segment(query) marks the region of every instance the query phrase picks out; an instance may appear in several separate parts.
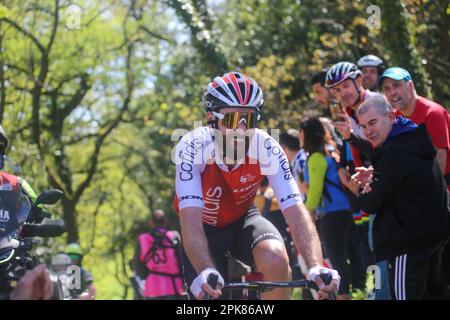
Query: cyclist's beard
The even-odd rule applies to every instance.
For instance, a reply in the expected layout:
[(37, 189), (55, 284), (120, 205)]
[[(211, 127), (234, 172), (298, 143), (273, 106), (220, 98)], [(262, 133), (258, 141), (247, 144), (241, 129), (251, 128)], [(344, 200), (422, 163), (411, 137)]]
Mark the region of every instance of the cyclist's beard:
[(225, 164), (233, 164), (240, 161), (244, 159), (249, 149), (251, 135), (247, 134), (241, 135), (238, 133), (235, 134), (223, 135), (223, 145), (222, 150)]

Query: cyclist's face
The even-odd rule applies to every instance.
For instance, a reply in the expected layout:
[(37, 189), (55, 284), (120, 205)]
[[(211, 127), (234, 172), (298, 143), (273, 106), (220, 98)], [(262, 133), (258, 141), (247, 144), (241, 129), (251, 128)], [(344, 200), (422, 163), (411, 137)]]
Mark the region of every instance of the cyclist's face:
[(353, 83), (352, 79), (348, 79), (330, 89), (332, 95), (339, 100), (343, 107), (352, 107), (356, 105), (359, 99), (357, 89), (355, 85), (359, 86), (361, 85), (361, 79), (360, 77), (355, 80), (355, 84)]
[(218, 119), (218, 129), (222, 136), (222, 145), (224, 152), (230, 160), (231, 159), (237, 160), (243, 158), (247, 153), (251, 139), (255, 131), (253, 128), (254, 127), (256, 114), (248, 108), (234, 107), (221, 109), (220, 112), (223, 116), (223, 119)]
[(382, 115), (377, 112), (375, 108), (371, 107), (364, 114), (358, 115), (359, 125), (363, 129), (368, 141), (375, 147), (377, 147), (383, 144), (387, 138), (392, 128), (393, 124), (395, 118), (392, 112), (387, 115)]
[(363, 67), (362, 70), (362, 84), (365, 89), (367, 89), (375, 91), (377, 87), (378, 76), (378, 69), (375, 67)]
[(392, 106), (393, 107), (400, 110), (404, 109), (408, 104), (412, 96), (412, 91), (411, 89), (412, 81), (399, 80), (395, 80), (388, 78), (383, 79), (382, 87), (383, 91), (387, 99)]
[(312, 85), (312, 90), (314, 98), (314, 101), (318, 104), (327, 107), (329, 102), (330, 94), (327, 88), (326, 88), (319, 83), (316, 83)]

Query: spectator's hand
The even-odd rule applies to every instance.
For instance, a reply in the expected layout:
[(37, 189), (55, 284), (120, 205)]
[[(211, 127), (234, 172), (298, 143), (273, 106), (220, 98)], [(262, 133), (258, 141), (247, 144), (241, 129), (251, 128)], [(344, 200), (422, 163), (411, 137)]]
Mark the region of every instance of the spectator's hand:
[(333, 124), (334, 126), (338, 131), (341, 135), (344, 140), (348, 140), (350, 138), (351, 134), (351, 124), (350, 119), (348, 115), (343, 113), (337, 113), (338, 119), (342, 119), (342, 121), (334, 121)]
[(370, 184), (372, 183), (373, 177), (373, 168), (372, 166), (368, 167), (370, 168), (360, 167), (355, 168), (356, 172), (350, 179), (360, 187), (358, 188), (362, 188), (362, 193), (366, 193), (371, 191), (371, 187)]
[[(198, 300), (203, 300), (205, 296), (205, 291), (212, 299), (216, 299), (222, 295), (221, 289), (224, 284), (224, 280), (218, 271), (213, 268), (206, 268), (195, 278), (190, 287), (191, 292), (192, 292)], [(217, 288), (213, 288), (207, 283), (208, 275), (215, 272), (218, 276)]]
[(340, 180), (343, 185), (354, 194), (357, 195), (358, 195), (360, 187), (358, 183), (354, 180), (351, 180), (351, 177), (349, 172), (348, 169), (344, 168), (340, 168), (338, 171)]
[(356, 180), (350, 179), (348, 183), (347, 187), (354, 195), (358, 195), (359, 194), (360, 186), (358, 182)]
[(366, 183), (363, 187), (361, 192), (362, 194), (366, 194), (372, 191), (371, 185), (370, 183)]
[[(312, 267), (309, 271), (309, 278), (315, 282), (320, 289), (318, 293), (321, 300), (322, 299), (329, 299), (329, 293), (336, 292), (339, 288), (340, 281), (340, 277), (337, 271), (332, 269), (326, 268), (319, 265)], [(331, 282), (327, 286), (323, 281), (319, 275), (324, 274), (330, 274), (332, 278)]]
[(16, 288), (12, 291), (10, 296), (12, 300), (49, 300), (53, 295), (53, 285), (51, 281), (49, 273), (45, 265), (42, 264), (37, 266), (33, 269), (25, 274), (18, 282)]

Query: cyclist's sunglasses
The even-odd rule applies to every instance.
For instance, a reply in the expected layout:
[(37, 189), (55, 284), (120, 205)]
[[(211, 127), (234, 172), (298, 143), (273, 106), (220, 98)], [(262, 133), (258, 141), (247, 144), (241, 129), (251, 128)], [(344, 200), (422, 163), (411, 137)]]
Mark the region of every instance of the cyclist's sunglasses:
[(259, 118), (259, 114), (255, 112), (228, 112), (224, 114), (214, 112), (214, 114), (217, 118), (221, 119), (224, 126), (229, 129), (237, 129), (242, 122), (245, 124), (247, 129), (251, 129), (256, 128), (257, 121)]

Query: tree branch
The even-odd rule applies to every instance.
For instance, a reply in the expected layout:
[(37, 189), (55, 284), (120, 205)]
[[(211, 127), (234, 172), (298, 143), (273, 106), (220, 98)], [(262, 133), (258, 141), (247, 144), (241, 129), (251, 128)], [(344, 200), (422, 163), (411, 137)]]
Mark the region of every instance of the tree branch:
[(122, 119), (124, 113), (128, 110), (132, 95), (134, 87), (133, 77), (132, 73), (131, 64), (131, 59), (133, 52), (133, 47), (134, 43), (130, 43), (128, 46), (126, 64), (126, 73), (127, 91), (120, 111), (116, 118), (112, 120), (109, 126), (103, 128), (104, 132), (98, 136), (95, 144), (95, 148), (91, 157), (91, 163), (89, 168), (87, 172), (87, 175), (83, 182), (80, 184), (74, 194), (74, 200), (78, 201), (81, 196), (89, 184), (92, 179), (97, 167), (100, 151), (105, 140), (108, 135), (118, 126)]
[(27, 31), (15, 22), (7, 17), (2, 17), (4, 18), (0, 18), (0, 21), (4, 21), (10, 25), (18, 31), (30, 39), (37, 47), (41, 53), (42, 54), (44, 54), (46, 51), (45, 47), (42, 44), (33, 34)]
[(139, 28), (140, 29), (142, 30), (150, 36), (167, 42), (170, 44), (172, 44), (175, 42), (162, 36), (152, 31), (145, 26), (144, 25), (140, 25)]

